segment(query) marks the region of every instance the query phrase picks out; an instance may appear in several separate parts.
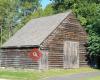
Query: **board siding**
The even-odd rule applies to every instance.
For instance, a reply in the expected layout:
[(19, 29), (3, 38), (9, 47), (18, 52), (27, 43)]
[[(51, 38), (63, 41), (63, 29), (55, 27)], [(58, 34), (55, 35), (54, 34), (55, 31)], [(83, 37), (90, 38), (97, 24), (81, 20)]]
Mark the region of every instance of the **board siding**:
[(69, 41), (65, 41), (64, 44), (64, 68), (70, 69), (71, 68), (79, 68), (79, 42)]
[(56, 31), (54, 31), (45, 39), (41, 45), (43, 46), (41, 47), (48, 48), (49, 53), (48, 55), (48, 59), (49, 65), (48, 63), (49, 68), (63, 68), (63, 60), (64, 56), (63, 52), (64, 54), (63, 48), (65, 39), (67, 41), (74, 41), (79, 42), (79, 57), (76, 58), (79, 58), (79, 64), (80, 68), (82, 65), (82, 67), (84, 66), (88, 66), (87, 57), (86, 58), (87, 53), (85, 45), (87, 42), (87, 35), (85, 31), (79, 23), (73, 14), (70, 14), (64, 21), (63, 20), (61, 24), (60, 22), (60, 25), (54, 30)]
[(42, 57), (40, 58), (39, 65), (39, 69), (48, 69), (48, 51), (46, 50), (41, 50), (42, 54)]
[(28, 58), (28, 53), (33, 49), (26, 49), (22, 50), (16, 49), (8, 49), (10, 50), (7, 49), (5, 50), (3, 50), (1, 55), (3, 56), (0, 58), (0, 59), (2, 62), (1, 63), (1, 67), (10, 68), (16, 68), (29, 69), (38, 69), (39, 68), (38, 65), (39, 67), (39, 62), (34, 61), (34, 60), (29, 57)]

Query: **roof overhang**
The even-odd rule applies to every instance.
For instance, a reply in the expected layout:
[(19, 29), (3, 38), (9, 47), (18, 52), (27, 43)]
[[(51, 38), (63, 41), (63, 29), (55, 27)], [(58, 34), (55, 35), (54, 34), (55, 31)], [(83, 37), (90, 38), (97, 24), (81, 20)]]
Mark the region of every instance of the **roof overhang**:
[(41, 46), (37, 45), (27, 45), (23, 46), (10, 46), (4, 47), (0, 47), (0, 49), (21, 49), (34, 48), (39, 48)]

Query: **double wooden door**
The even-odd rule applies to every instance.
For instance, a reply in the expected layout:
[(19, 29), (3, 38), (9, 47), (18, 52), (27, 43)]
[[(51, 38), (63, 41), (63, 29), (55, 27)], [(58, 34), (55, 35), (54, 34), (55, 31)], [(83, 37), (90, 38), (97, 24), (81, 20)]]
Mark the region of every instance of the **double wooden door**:
[(65, 41), (64, 44), (64, 61), (63, 59), (64, 63), (64, 68), (69, 68), (67, 69), (74, 68), (79, 68), (79, 42), (71, 41)]

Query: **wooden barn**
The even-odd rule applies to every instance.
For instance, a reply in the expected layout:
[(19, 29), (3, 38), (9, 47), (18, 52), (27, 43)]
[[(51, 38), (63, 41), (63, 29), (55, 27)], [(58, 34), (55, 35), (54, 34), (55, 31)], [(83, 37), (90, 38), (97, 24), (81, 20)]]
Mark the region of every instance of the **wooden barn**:
[[(65, 69), (73, 68), (77, 68), (88, 65), (86, 54), (86, 46), (85, 46), (87, 43), (87, 35), (85, 31), (76, 18), (72, 12), (73, 11), (68, 11), (64, 13), (60, 13), (55, 15), (44, 17), (39, 18), (30, 20), (29, 22), (11, 37), (8, 41), (3, 44), (1, 48), (0, 59), (0, 66), (3, 67), (16, 68), (35, 69), (41, 69), (60, 68), (67, 68)], [(42, 54), (38, 60), (36, 62), (33, 58), (29, 57), (28, 53), (29, 53), (34, 49), (35, 49)]]

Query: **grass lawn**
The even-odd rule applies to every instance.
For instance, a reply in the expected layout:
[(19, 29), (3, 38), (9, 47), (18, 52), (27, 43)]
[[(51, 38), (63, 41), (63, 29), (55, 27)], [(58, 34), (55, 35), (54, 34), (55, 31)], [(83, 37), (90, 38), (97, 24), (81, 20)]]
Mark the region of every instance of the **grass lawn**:
[[(81, 68), (79, 69), (66, 69), (68, 70), (64, 69), (52, 69), (44, 71), (29, 70), (24, 70), (18, 69), (14, 70), (13, 68), (13, 70), (9, 69), (0, 69), (0, 78), (3, 78), (11, 80), (41, 80), (43, 78), (57, 76), (67, 75), (79, 73), (85, 72), (89, 72), (98, 71), (98, 70), (90, 68)], [(87, 80), (95, 80), (97, 79), (84, 79)], [(100, 80), (100, 76), (99, 79), (98, 80)]]

